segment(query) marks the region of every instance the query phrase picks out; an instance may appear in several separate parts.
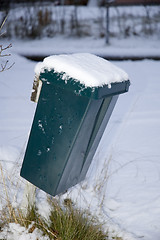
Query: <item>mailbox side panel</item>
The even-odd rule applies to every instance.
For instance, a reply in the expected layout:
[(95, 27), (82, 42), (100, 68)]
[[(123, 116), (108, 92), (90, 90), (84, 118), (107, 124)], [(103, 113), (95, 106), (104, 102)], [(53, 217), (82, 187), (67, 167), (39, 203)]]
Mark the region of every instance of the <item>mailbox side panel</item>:
[(61, 192), (78, 183), (84, 179), (97, 148), (104, 131), (108, 122), (117, 100), (118, 96), (111, 96), (104, 99), (97, 99), (99, 100), (91, 99), (90, 101), (78, 134), (75, 140), (74, 147), (70, 154), (65, 168), (61, 179), (57, 189), (56, 194), (58, 194)]
[(86, 159), (82, 170), (80, 175), (79, 180), (80, 181), (84, 180), (85, 177), (89, 167), (94, 155), (97, 148), (99, 144), (105, 129), (107, 125), (113, 110), (118, 99), (118, 96), (120, 95), (117, 95), (104, 99), (104, 101), (102, 105), (101, 110), (98, 117), (95, 127), (93, 130), (93, 131), (90, 148), (87, 155), (86, 154)]

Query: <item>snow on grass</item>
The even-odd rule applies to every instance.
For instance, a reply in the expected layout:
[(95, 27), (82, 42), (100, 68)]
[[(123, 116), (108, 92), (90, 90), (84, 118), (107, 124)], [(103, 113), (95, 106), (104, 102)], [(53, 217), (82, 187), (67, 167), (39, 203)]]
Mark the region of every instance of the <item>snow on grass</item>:
[[(33, 232), (29, 233), (27, 229), (18, 224), (14, 223), (10, 223), (7, 227), (4, 228), (2, 233), (0, 233), (0, 235), (1, 239), (12, 240), (16, 239), (23, 240), (35, 240), (40, 239), (45, 240), (49, 240), (49, 237), (45, 236), (43, 236), (43, 234), (40, 230), (36, 228)], [(31, 225), (30, 228), (32, 227)]]

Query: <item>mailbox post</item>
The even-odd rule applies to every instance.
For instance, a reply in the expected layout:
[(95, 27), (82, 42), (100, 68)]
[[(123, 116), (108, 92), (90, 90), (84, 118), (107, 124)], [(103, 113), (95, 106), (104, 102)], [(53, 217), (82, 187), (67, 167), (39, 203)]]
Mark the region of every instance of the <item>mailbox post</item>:
[[(54, 57), (53, 60), (53, 68), (44, 64), (43, 69), (40, 73), (39, 78), (42, 83), (42, 85), (36, 111), (33, 122), (27, 147), (20, 175), (44, 191), (54, 196), (63, 192), (81, 181), (85, 178), (86, 174), (96, 150), (107, 124), (116, 102), (119, 94), (127, 92), (130, 84), (129, 80), (127, 78), (123, 81), (119, 82), (114, 82), (109, 84), (104, 84), (101, 86), (88, 86), (65, 72), (57, 71), (54, 67)], [(88, 54), (84, 55), (78, 54), (67, 57), (74, 62), (74, 57), (81, 59), (81, 55), (84, 60), (88, 56), (92, 61), (92, 55)], [(93, 60), (98, 63), (99, 63), (100, 58), (93, 55)], [(100, 66), (96, 67), (101, 71)], [(79, 67), (81, 68), (81, 63)]]
[(115, 2), (115, 0), (106, 0), (106, 32), (105, 36), (106, 44), (109, 44), (109, 33), (110, 35), (109, 28), (110, 23), (109, 12), (109, 8), (111, 4)]

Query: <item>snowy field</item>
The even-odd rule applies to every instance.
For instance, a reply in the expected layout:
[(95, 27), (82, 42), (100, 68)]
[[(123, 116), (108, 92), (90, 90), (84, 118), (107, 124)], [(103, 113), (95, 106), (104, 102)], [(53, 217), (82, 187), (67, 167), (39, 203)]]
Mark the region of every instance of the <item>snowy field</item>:
[[(104, 228), (109, 226), (109, 231), (113, 231), (125, 240), (136, 240), (140, 239), (149, 240), (160, 240), (160, 130), (160, 61), (144, 60), (142, 61), (134, 61), (111, 62), (123, 69), (128, 73), (131, 85), (128, 93), (120, 95), (112, 116), (102, 138), (89, 170), (85, 181), (69, 190), (63, 197), (72, 197), (80, 206), (88, 208), (103, 222), (105, 222)], [(123, 54), (124, 50), (128, 53), (133, 51), (138, 54), (140, 48), (143, 53), (149, 52), (152, 53), (160, 52), (159, 41), (152, 39), (152, 41), (146, 40), (145, 45), (143, 39), (137, 43), (133, 38), (129, 41), (118, 41), (114, 40), (113, 44), (107, 47), (102, 40), (98, 41), (92, 41), (92, 47), (88, 40), (82, 41), (56, 38), (51, 41), (47, 39), (28, 42), (13, 41), (13, 47), (9, 50), (13, 55), (9, 58), (11, 65), (13, 61), (15, 64), (10, 70), (0, 73), (0, 162), (10, 179), (12, 183), (8, 186), (13, 205), (15, 206), (21, 201), (23, 188), (25, 181), (19, 177), (19, 174), (24, 153), (35, 110), (36, 104), (30, 101), (30, 97), (34, 75), (35, 62), (30, 61), (19, 55), (25, 52), (30, 52), (50, 54), (64, 52), (68, 45), (67, 52), (78, 52), (77, 48), (84, 52), (93, 52), (101, 54), (106, 52)], [(25, 230), (20, 231), (13, 225), (11, 229), (14, 233), (10, 239), (32, 239), (36, 240), (36, 232), (33, 236), (27, 237)], [(4, 205), (3, 194), (1, 189), (0, 197), (0, 210)], [(40, 200), (37, 201), (38, 206), (44, 210)], [(7, 46), (8, 41), (2, 43)]]

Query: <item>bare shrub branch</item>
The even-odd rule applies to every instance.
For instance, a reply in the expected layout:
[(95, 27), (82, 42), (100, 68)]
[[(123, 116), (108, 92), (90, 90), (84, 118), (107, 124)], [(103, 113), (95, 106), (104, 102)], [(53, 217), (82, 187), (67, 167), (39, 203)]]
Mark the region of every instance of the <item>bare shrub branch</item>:
[[(10, 44), (5, 47), (4, 48), (1, 44), (0, 47), (0, 58), (3, 57), (8, 57), (12, 55), (10, 54), (3, 53), (5, 52), (5, 51), (12, 47), (12, 46), (11, 42)], [(9, 60), (4, 61), (6, 62), (0, 64), (0, 72), (2, 72), (6, 70), (9, 70), (15, 63), (10, 64), (9, 66), (8, 62), (9, 64)], [(6, 21), (7, 17), (8, 16), (6, 16), (2, 23), (0, 27), (0, 36), (4, 35), (3, 34), (3, 32), (1, 35), (1, 31)]]

